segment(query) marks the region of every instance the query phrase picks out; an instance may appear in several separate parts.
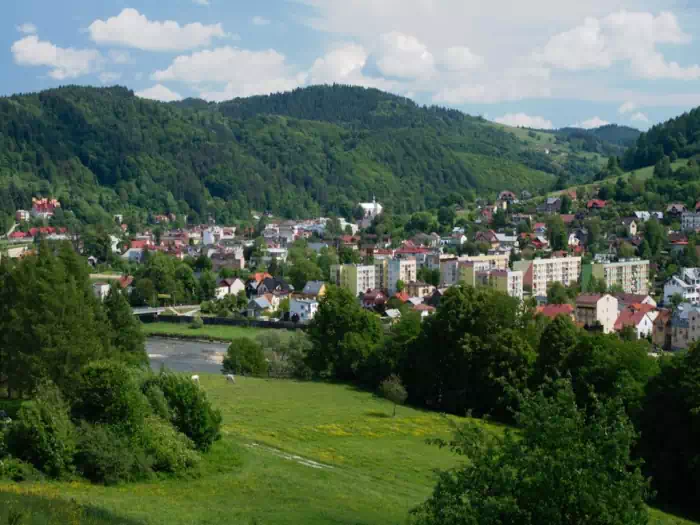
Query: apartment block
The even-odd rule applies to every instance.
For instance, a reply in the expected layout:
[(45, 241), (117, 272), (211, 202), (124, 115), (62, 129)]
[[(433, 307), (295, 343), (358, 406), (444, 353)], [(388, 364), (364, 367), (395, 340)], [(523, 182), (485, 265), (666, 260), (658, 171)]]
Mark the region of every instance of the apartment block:
[(700, 229), (700, 213), (686, 212), (681, 215), (681, 226), (682, 230), (687, 231), (692, 231)]
[(472, 262), (475, 263), (480, 263), (482, 268), (485, 267), (490, 270), (507, 270), (509, 267), (509, 254), (495, 254), (493, 255), (463, 256), (456, 259), (445, 260), (440, 262), (441, 278), (441, 284), (444, 288), (458, 283), (461, 279), (460, 274), (460, 264)]
[(375, 290), (381, 290), (385, 291), (388, 290), (389, 264), (390, 259), (385, 259), (379, 260), (375, 259), (374, 263), (375, 273), (375, 282), (373, 288)]
[(578, 282), (581, 271), (581, 257), (560, 257), (562, 258), (540, 259), (520, 261), (515, 262), (513, 266), (515, 270), (523, 272), (523, 285), (531, 287), (531, 292), (533, 297), (545, 297), (549, 286), (555, 282), (559, 282), (566, 286)]
[(683, 301), (695, 305), (700, 304), (700, 268), (684, 268), (664, 284), (664, 304), (669, 304), (670, 298), (674, 295), (678, 294), (682, 297)]
[(518, 299), (522, 300), (523, 296), (523, 272), (498, 269), (492, 269), (489, 262), (465, 262), (460, 264), (460, 280), (466, 284), (476, 287), (488, 287), (500, 291)]
[(359, 265), (348, 264), (344, 265), (331, 265), (331, 281), (338, 286), (348, 289), (356, 296), (367, 291), (375, 288), (376, 282), (374, 265)]
[(618, 300), (613, 296), (606, 294), (580, 294), (576, 300), (576, 307), (575, 314), (577, 322), (582, 324), (587, 328), (595, 327), (598, 323), (602, 326), (604, 334), (610, 333), (614, 331), (615, 323), (618, 317)]
[(619, 286), (625, 293), (640, 294), (649, 294), (649, 260), (634, 259), (624, 259), (617, 262), (612, 262), (592, 265), (592, 276), (604, 280), (608, 289)]
[(417, 280), (417, 265), (415, 259), (393, 259), (389, 261), (388, 268), (388, 284), (387, 288), (391, 296), (397, 292), (397, 285), (398, 281), (402, 281), (405, 283), (413, 282)]

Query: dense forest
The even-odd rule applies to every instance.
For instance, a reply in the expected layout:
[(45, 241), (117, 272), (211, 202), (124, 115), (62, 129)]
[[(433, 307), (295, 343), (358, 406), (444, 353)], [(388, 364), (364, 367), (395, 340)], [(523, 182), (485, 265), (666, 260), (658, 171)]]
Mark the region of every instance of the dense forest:
[(94, 88), (70, 86), (37, 93), (0, 98), (0, 217), (29, 206), (32, 196), (52, 196), (61, 200), (64, 209), (84, 223), (107, 222), (113, 213), (173, 213), (199, 220), (212, 216), (223, 222), (248, 217), (251, 210), (269, 211), (292, 218), (322, 213), (351, 215), (357, 202), (374, 195), (398, 213), (436, 207), (453, 194), (492, 194), (503, 189), (541, 191), (551, 188), (564, 168), (505, 130), (454, 110), (419, 106), (409, 100), (371, 89), (343, 86), (318, 86), (278, 95), (235, 100), (217, 105), (191, 99), (170, 105), (138, 98), (128, 88)]
[(626, 149), (634, 145), (640, 135), (640, 131), (633, 128), (612, 124), (589, 130), (578, 128), (561, 128), (555, 132), (558, 140), (568, 142), (571, 148), (575, 151), (584, 151), (594, 153), (598, 153), (605, 156), (622, 156)]
[(636, 169), (657, 164), (667, 155), (673, 162), (679, 158), (690, 158), (700, 153), (700, 108), (696, 108), (680, 116), (653, 127), (647, 132), (640, 135), (635, 146), (629, 149), (625, 154), (622, 161), (622, 167), (627, 170)]

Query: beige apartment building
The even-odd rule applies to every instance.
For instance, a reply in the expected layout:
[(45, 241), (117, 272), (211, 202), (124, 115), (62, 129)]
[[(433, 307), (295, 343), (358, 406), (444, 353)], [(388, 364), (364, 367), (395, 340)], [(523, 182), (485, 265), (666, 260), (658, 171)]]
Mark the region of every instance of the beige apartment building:
[(619, 286), (626, 293), (647, 295), (649, 292), (649, 261), (635, 258), (622, 260), (615, 262), (596, 264), (592, 264), (592, 276), (604, 280), (608, 289), (614, 286)]
[(566, 286), (578, 282), (581, 271), (581, 257), (560, 257), (562, 258), (540, 259), (520, 261), (515, 262), (513, 266), (514, 270), (523, 271), (523, 284), (526, 286), (531, 286), (531, 292), (533, 297), (545, 297), (549, 286), (555, 282), (559, 282)]
[(388, 264), (388, 284), (387, 288), (390, 296), (397, 293), (397, 284), (399, 280), (406, 284), (417, 280), (417, 264), (415, 259), (391, 259)]
[(460, 273), (460, 265), (469, 262), (486, 264), (488, 269), (508, 270), (509, 266), (509, 254), (498, 254), (496, 255), (462, 256), (457, 259), (452, 259), (440, 262), (441, 278), (441, 286), (446, 287), (456, 284), (461, 280)]
[(375, 281), (373, 289), (376, 290), (382, 290), (384, 291), (388, 290), (388, 277), (389, 259), (383, 259), (379, 260), (375, 259), (374, 263), (375, 273)]
[(522, 271), (513, 271), (505, 269), (492, 269), (489, 262), (466, 262), (460, 264), (460, 271), (461, 281), (468, 285), (476, 287), (488, 287), (500, 291), (518, 299), (522, 301), (523, 295), (523, 275)]
[(580, 294), (576, 300), (575, 318), (577, 322), (583, 324), (586, 328), (594, 327), (598, 322), (603, 328), (603, 332), (607, 334), (614, 331), (615, 323), (618, 317), (618, 300), (614, 297), (608, 294)]
[(374, 289), (376, 282), (374, 265), (359, 265), (347, 264), (345, 265), (332, 265), (330, 270), (331, 276), (331, 281), (338, 286), (348, 289), (356, 296), (368, 291)]

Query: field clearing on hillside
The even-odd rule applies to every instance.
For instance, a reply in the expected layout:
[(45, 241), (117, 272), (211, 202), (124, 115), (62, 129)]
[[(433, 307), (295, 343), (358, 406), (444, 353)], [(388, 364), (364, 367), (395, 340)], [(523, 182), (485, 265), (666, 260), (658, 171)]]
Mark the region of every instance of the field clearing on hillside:
[[(392, 404), (347, 385), (241, 378), (233, 386), (217, 375), (202, 375), (200, 383), (223, 414), (223, 438), (203, 460), (200, 477), (189, 479), (171, 479), (113, 487), (96, 486), (81, 482), (0, 485), (0, 523), (6, 523), (9, 509), (30, 509), (23, 525), (72, 523), (90, 525), (270, 524), (290, 524), (381, 525), (406, 523), (409, 511), (428, 496), (435, 481), (434, 468), (443, 469), (457, 464), (460, 458), (425, 442), (429, 438), (450, 438), (453, 424), (461, 419), (399, 406), (395, 419), (391, 417)], [(654, 510), (651, 525), (693, 525)], [(487, 425), (494, 432), (502, 431), (498, 425)]]
[(288, 330), (265, 328), (242, 327), (238, 326), (208, 325), (201, 328), (191, 329), (188, 323), (182, 324), (162, 322), (144, 323), (142, 327), (143, 331), (146, 336), (165, 336), (192, 339), (203, 339), (227, 341), (242, 337), (254, 338), (263, 333), (269, 333), (273, 331), (283, 337), (289, 337), (292, 332)]
[(463, 164), (469, 168), (477, 183), (482, 188), (490, 190), (499, 191), (506, 189), (517, 192), (526, 189), (533, 191), (551, 188), (555, 181), (555, 176), (547, 173), (529, 168), (521, 164), (504, 159), (498, 161), (482, 155), (461, 152), (455, 154), (461, 159)]

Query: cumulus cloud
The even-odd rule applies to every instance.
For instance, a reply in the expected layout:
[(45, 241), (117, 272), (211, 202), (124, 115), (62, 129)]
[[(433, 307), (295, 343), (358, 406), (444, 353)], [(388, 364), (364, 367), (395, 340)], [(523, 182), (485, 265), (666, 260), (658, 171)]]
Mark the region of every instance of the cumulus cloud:
[(586, 129), (594, 129), (600, 127), (605, 126), (610, 124), (610, 122), (604, 120), (597, 116), (593, 117), (593, 118), (576, 123), (571, 127)]
[(460, 46), (448, 47), (442, 54), (440, 64), (449, 71), (462, 71), (474, 69), (481, 67), (484, 63), (484, 58), (473, 53), (468, 47)]
[(542, 98), (551, 96), (550, 75), (550, 69), (538, 67), (513, 67), (497, 74), (487, 74), (472, 78), (465, 78), (461, 76), (443, 75), (438, 78), (443, 87), (436, 88), (432, 97), (433, 102), (440, 104), (459, 105), (466, 103), (493, 103), (503, 101), (513, 101), (528, 98)]
[(25, 23), (16, 27), (17, 31), (24, 34), (33, 34), (37, 33), (37, 26), (31, 23)]
[(629, 118), (633, 122), (638, 122), (642, 123), (647, 124), (649, 123), (649, 119), (646, 114), (645, 114), (641, 112), (636, 112)]
[(372, 87), (388, 91), (400, 91), (398, 83), (382, 78), (365, 75), (363, 71), (368, 61), (369, 53), (364, 47), (354, 43), (340, 44), (322, 56), (315, 60), (308, 73), (307, 82), (311, 84), (327, 84), (338, 83), (356, 85), (366, 87)]
[(659, 44), (687, 44), (690, 40), (690, 36), (683, 32), (675, 15), (669, 12), (663, 12), (656, 16), (648, 12), (636, 12), (620, 11), (601, 18), (587, 17), (581, 25), (552, 37), (541, 51), (534, 53), (535, 59), (553, 67), (570, 71), (577, 71), (597, 69), (606, 69), (617, 63), (623, 63), (627, 65), (630, 72), (638, 77), (652, 79), (665, 78), (687, 80), (700, 78), (700, 66), (692, 65), (685, 67), (675, 62), (668, 62), (657, 48)]
[(73, 79), (93, 72), (98, 69), (103, 60), (102, 55), (96, 50), (65, 48), (58, 47), (50, 42), (40, 40), (35, 34), (14, 42), (11, 49), (16, 64), (26, 66), (42, 66), (50, 68), (49, 76), (57, 80)]
[(181, 100), (182, 96), (178, 93), (169, 89), (161, 84), (158, 84), (146, 89), (135, 93), (138, 97), (166, 102)]
[(135, 9), (126, 7), (119, 15), (105, 20), (96, 20), (88, 28), (91, 39), (98, 44), (125, 46), (150, 51), (183, 51), (210, 45), (215, 38), (223, 38), (227, 36), (221, 24), (205, 25), (197, 22), (181, 26), (177, 21), (151, 21)]
[(159, 82), (176, 81), (189, 84), (199, 89), (202, 97), (208, 100), (220, 100), (290, 90), (304, 84), (307, 76), (303, 73), (296, 73), (287, 65), (285, 56), (272, 49), (265, 51), (253, 51), (226, 46), (212, 50), (207, 50), (177, 57), (167, 69), (158, 71), (153, 74), (153, 79)]
[(624, 103), (618, 108), (618, 113), (621, 114), (625, 114), (630, 113), (636, 110), (638, 106), (637, 106), (636, 102), (628, 101)]
[(509, 126), (516, 127), (520, 127), (549, 130), (554, 129), (553, 122), (541, 116), (533, 116), (523, 113), (510, 113), (494, 119), (495, 122)]
[(378, 70), (387, 77), (402, 78), (407, 79), (428, 77), (433, 73), (435, 62), (433, 55), (423, 43), (413, 36), (395, 31), (381, 35), (379, 45), (374, 57)]
[(254, 16), (251, 21), (253, 25), (259, 26), (263, 26), (268, 25), (272, 22), (270, 20), (261, 16)]
[(117, 72), (101, 72), (98, 77), (102, 84), (111, 84), (117, 81), (121, 78), (122, 74)]

